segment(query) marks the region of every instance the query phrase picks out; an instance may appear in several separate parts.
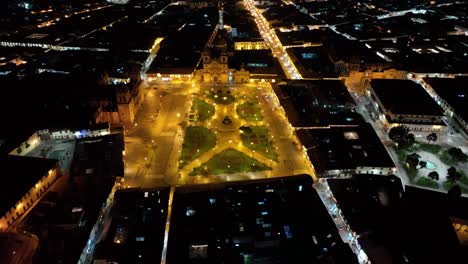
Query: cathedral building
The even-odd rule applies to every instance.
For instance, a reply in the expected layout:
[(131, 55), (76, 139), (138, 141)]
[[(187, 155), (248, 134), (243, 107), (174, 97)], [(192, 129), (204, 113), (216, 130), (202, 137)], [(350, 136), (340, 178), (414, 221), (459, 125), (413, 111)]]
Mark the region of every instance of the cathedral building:
[(249, 82), (249, 72), (242, 67), (240, 69), (230, 68), (229, 65), (229, 58), (233, 56), (233, 52), (228, 52), (228, 46), (226, 41), (220, 34), (213, 42), (213, 44), (202, 53), (202, 69), (198, 70), (196, 74), (196, 80), (201, 82), (218, 83), (245, 83)]

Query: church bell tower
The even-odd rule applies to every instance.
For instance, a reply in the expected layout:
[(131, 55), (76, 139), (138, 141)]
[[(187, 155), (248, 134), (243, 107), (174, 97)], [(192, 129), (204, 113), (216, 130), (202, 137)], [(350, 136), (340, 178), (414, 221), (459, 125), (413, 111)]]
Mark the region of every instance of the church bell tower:
[(223, 14), (224, 10), (223, 5), (221, 2), (218, 2), (218, 10), (219, 16), (218, 29), (221, 30), (222, 30), (224, 26), (223, 21)]

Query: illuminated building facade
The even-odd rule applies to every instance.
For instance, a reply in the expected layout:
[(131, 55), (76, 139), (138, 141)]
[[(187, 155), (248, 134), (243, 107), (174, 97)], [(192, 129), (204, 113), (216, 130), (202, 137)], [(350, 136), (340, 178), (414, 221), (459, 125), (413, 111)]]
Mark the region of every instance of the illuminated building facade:
[(261, 40), (257, 41), (235, 41), (234, 44), (234, 49), (237, 50), (268, 50), (269, 48), (265, 41)]

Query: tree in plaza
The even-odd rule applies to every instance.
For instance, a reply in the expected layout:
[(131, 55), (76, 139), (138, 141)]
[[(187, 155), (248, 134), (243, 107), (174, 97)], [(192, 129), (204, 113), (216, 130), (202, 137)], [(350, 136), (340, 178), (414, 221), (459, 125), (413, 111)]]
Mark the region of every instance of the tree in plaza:
[(415, 138), (414, 134), (410, 133), (409, 133), (404, 140), (404, 144), (407, 146), (413, 145), (412, 144), (415, 142)]
[(453, 182), (454, 182), (460, 179), (461, 178), (461, 174), (458, 172), (457, 171), (455, 167), (451, 166), (447, 171), (447, 179)]
[(403, 125), (399, 125), (390, 129), (389, 134), (389, 138), (393, 141), (397, 143), (403, 142), (402, 141), (406, 138), (409, 133), (409, 129), (408, 127)]
[(411, 145), (415, 142), (415, 138), (414, 134), (410, 133), (409, 134), (409, 129), (407, 126), (403, 125), (398, 125), (400, 126), (393, 127), (389, 132), (389, 138), (393, 141), (399, 144), (400, 147), (404, 148)]
[(419, 161), (419, 164), (420, 168), (426, 168), (427, 164), (427, 162), (425, 161)]
[(408, 164), (409, 168), (416, 169), (416, 168), (419, 163), (420, 155), (416, 153), (411, 153), (413, 154), (408, 155), (406, 159), (406, 163)]
[(435, 171), (433, 171), (429, 173), (428, 176), (430, 178), (436, 181), (440, 180), (439, 179), (439, 174)]
[(431, 133), (427, 135), (428, 144), (429, 143), (432, 141), (434, 142), (437, 141), (437, 134), (435, 133)]
[(242, 133), (251, 134), (253, 132), (251, 127), (246, 126), (242, 126), (241, 125), (240, 130), (244, 132)]
[(452, 147), (448, 150), (449, 155), (453, 158), (452, 159), (459, 161), (467, 161), (468, 159), (468, 155), (463, 152), (460, 148)]

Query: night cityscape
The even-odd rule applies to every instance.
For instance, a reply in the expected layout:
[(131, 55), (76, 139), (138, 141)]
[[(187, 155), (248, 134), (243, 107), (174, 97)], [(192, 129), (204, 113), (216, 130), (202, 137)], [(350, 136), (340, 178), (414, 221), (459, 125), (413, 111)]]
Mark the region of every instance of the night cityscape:
[(468, 4), (467, 0), (185, 0), (1, 0), (0, 5), (0, 88), (2, 92), (0, 142), (0, 264), (122, 264), (126, 263), (207, 264), (468, 264)]

